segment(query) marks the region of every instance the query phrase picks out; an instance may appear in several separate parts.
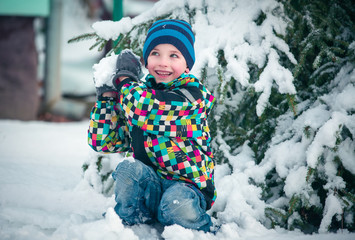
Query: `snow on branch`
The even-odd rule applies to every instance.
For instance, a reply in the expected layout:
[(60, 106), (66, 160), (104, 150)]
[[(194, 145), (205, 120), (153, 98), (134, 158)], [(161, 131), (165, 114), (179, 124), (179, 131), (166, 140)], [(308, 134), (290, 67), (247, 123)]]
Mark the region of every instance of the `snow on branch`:
[(133, 28), (132, 19), (128, 17), (124, 17), (126, 18), (123, 18), (119, 21), (110, 21), (110, 20), (95, 22), (92, 26), (98, 36), (106, 40), (116, 40), (119, 36), (121, 34), (126, 34)]
[[(287, 44), (281, 37), (286, 31), (287, 22), (282, 10), (282, 5), (274, 0), (260, 0), (240, 1), (226, 0), (222, 2), (196, 0), (192, 1), (184, 1), (166, 0), (157, 2), (153, 8), (132, 19), (128, 17), (123, 18), (118, 22), (108, 21), (95, 22), (92, 26), (96, 35), (104, 44), (110, 40), (125, 39), (122, 43), (126, 49), (125, 42), (136, 43), (134, 47), (135, 52), (139, 53), (138, 48), (143, 47), (144, 35), (149, 25), (159, 18), (176, 18), (186, 20), (191, 24), (196, 36), (195, 48), (196, 60), (192, 73), (199, 77), (206, 67), (214, 70), (214, 75), (206, 80), (210, 86), (219, 86), (218, 91), (222, 91), (231, 79), (235, 79), (244, 87), (255, 87), (256, 91), (261, 93), (256, 110), (258, 117), (262, 114), (268, 102), (274, 82), (278, 85), (278, 89), (281, 94), (296, 94), (291, 71), (280, 64), (278, 52), (284, 54), (293, 65), (297, 63)], [(250, 82), (250, 65), (259, 67), (262, 71), (259, 81)]]
[(270, 49), (270, 53), (268, 57), (268, 62), (258, 81), (254, 85), (256, 91), (262, 93), (258, 101), (257, 110), (257, 115), (260, 116), (263, 112), (265, 108), (271, 93), (271, 90), (274, 79), (277, 84), (279, 88), (279, 92), (283, 94), (287, 93), (291, 94), (295, 94), (296, 92), (295, 86), (292, 84), (293, 78), (292, 74), (290, 71), (279, 64), (279, 57), (277, 53), (274, 49)]

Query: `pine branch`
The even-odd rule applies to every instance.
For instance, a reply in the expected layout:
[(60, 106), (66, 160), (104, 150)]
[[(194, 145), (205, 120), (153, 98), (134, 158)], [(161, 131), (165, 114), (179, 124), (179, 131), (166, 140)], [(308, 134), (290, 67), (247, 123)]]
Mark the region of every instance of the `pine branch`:
[(98, 45), (102, 42), (98, 40), (88, 49), (91, 50), (98, 46)]
[(287, 218), (286, 214), (283, 213), (279, 210), (274, 208), (268, 207), (264, 209), (266, 210), (264, 211), (267, 211), (273, 213), (275, 215), (280, 217), (284, 219), (288, 219)]
[(287, 97), (289, 105), (293, 112), (294, 116), (298, 115), (297, 114), (297, 106), (295, 102), (295, 95), (287, 94)]
[(100, 46), (99, 45), (98, 51), (102, 51), (108, 42), (107, 40), (102, 40)]
[(339, 191), (341, 191), (345, 196), (345, 198), (349, 200), (352, 204), (355, 204), (355, 194), (353, 194), (349, 192), (344, 189), (340, 189)]
[(300, 199), (300, 198), (295, 196), (294, 194), (289, 203), (290, 206), (288, 212), (288, 216), (291, 216), (296, 209), (297, 207), (297, 203), (299, 203)]
[(68, 40), (68, 43), (73, 43), (77, 42), (91, 39), (95, 38), (99, 38), (99, 37), (95, 32), (93, 33), (86, 33), (75, 37)]
[(219, 82), (218, 88), (218, 92), (220, 95), (220, 99), (219, 97), (220, 104), (223, 104), (224, 100), (225, 100), (226, 90), (227, 85), (226, 84), (225, 79), (222, 68), (220, 65), (218, 68), (217, 66), (217, 75)]
[(309, 181), (315, 170), (314, 168), (308, 167), (307, 175), (306, 178), (306, 182), (310, 182)]
[(307, 139), (310, 139), (311, 135), (311, 127), (309, 126), (305, 126), (303, 132)]

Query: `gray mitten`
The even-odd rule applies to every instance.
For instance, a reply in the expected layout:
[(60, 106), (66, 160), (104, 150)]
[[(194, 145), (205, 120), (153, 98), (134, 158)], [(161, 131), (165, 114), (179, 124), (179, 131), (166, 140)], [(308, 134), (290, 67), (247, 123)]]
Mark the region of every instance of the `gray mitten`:
[(141, 77), (142, 79), (143, 75), (142, 69), (141, 67), (140, 58), (134, 54), (131, 50), (127, 49), (125, 49), (117, 56), (116, 67), (116, 71), (114, 76), (112, 80), (113, 85), (116, 86), (120, 83), (116, 80), (120, 77), (124, 76), (128, 77), (132, 80), (138, 82)]
[(113, 86), (109, 86), (105, 84), (103, 86), (97, 87), (96, 88), (96, 93), (97, 97), (99, 100), (102, 99), (102, 94), (106, 92), (115, 92), (116, 90)]

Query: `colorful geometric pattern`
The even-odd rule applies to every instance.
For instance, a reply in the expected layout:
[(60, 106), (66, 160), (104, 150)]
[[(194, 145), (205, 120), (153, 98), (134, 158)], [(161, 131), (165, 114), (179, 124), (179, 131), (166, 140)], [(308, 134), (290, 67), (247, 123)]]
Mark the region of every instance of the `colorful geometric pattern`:
[(128, 128), (123, 117), (117, 115), (118, 111), (115, 102), (111, 101), (97, 101), (91, 112), (90, 117), (90, 121), (88, 133), (88, 143), (95, 151), (100, 152), (108, 153), (117, 152), (125, 152), (131, 150), (130, 145), (130, 137)]
[[(127, 151), (130, 147), (130, 133), (134, 125), (143, 129), (144, 147), (149, 158), (156, 167), (158, 175), (164, 178), (192, 183), (202, 190), (210, 186), (214, 187), (214, 164), (213, 155), (210, 148), (210, 136), (207, 118), (213, 106), (215, 99), (211, 93), (192, 75), (183, 75), (179, 78), (166, 84), (160, 84), (158, 88), (152, 88), (153, 76), (148, 76), (145, 83), (130, 82), (123, 85), (120, 90), (118, 104), (114, 101), (98, 101), (92, 110), (89, 131), (89, 143), (95, 151), (110, 152), (118, 152)], [(183, 97), (177, 100), (176, 95), (184, 92), (179, 90), (183, 88), (192, 93), (196, 86), (200, 91), (198, 97), (192, 102), (187, 98)], [(216, 197), (216, 191), (212, 189), (213, 196), (208, 196), (214, 201)]]

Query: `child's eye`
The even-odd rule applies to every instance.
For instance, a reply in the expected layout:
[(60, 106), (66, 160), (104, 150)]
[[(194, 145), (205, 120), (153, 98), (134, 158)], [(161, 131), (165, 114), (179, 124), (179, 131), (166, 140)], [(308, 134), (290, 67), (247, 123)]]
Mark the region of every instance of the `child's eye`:
[(154, 51), (152, 51), (150, 55), (154, 56), (158, 56), (160, 54), (158, 52)]
[(170, 57), (177, 58), (178, 58), (178, 55), (176, 54), (171, 54)]

